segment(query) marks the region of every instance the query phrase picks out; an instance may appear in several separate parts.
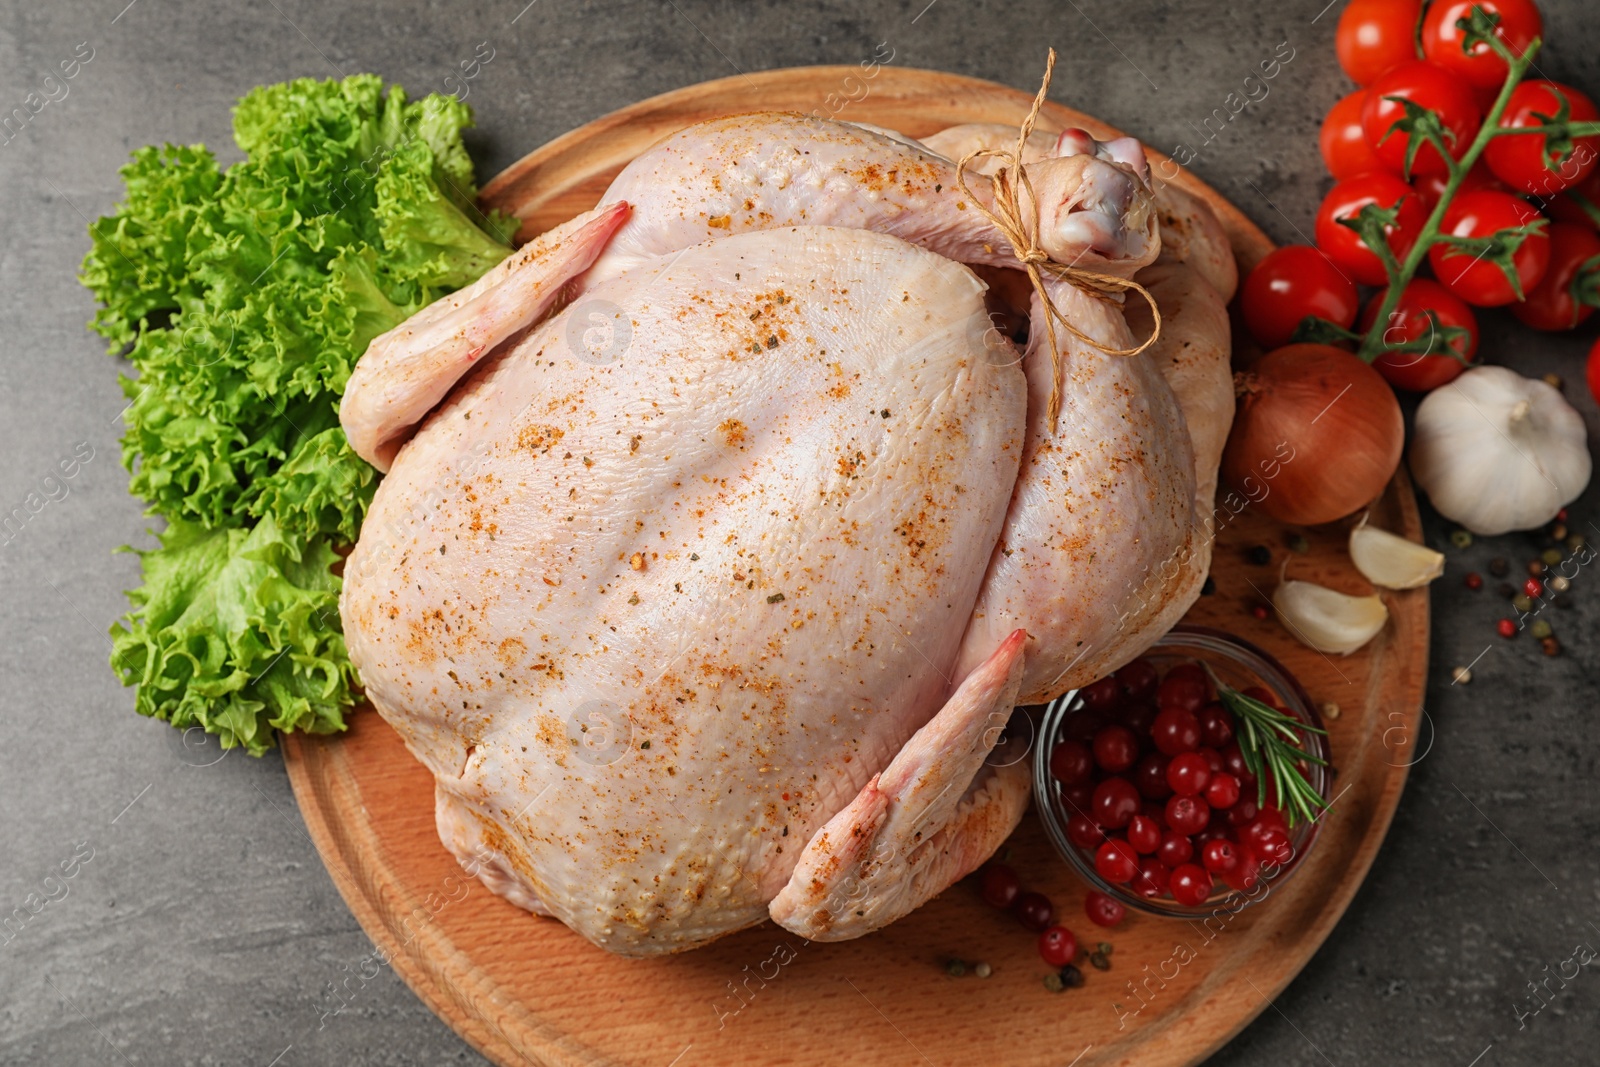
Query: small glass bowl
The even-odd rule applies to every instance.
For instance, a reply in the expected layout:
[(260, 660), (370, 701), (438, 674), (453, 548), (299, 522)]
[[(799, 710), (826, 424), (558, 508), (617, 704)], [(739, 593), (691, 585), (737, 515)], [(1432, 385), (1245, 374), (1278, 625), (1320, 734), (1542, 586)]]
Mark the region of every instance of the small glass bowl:
[[(1044, 828), (1055, 848), (1088, 886), (1140, 912), (1187, 919), (1222, 911), (1235, 912), (1270, 895), (1298, 868), (1315, 840), (1319, 821), (1301, 822), (1288, 833), (1294, 854), (1268, 878), (1264, 870), (1262, 879), (1249, 892), (1234, 890), (1218, 878), (1212, 895), (1202, 904), (1187, 906), (1165, 897), (1148, 899), (1127, 886), (1110, 883), (1097, 873), (1092, 856), (1071, 843), (1065, 831), (1069, 813), (1061, 786), (1049, 772), (1050, 752), (1061, 738), (1068, 718), (1084, 705), (1076, 690), (1047, 705), (1039, 730), (1033, 768), (1035, 800)], [(1163, 637), (1142, 656), (1162, 673), (1181, 662), (1196, 661), (1206, 664), (1225, 685), (1240, 690), (1256, 685), (1272, 693), (1285, 711), (1320, 730), (1324, 724), (1311, 701), (1297, 681), (1270, 654), (1237, 637), (1214, 629), (1181, 625)], [(1305, 777), (1323, 798), (1331, 798), (1332, 767), (1311, 763)], [(1330, 755), (1326, 734), (1302, 732), (1303, 750), (1326, 761)]]

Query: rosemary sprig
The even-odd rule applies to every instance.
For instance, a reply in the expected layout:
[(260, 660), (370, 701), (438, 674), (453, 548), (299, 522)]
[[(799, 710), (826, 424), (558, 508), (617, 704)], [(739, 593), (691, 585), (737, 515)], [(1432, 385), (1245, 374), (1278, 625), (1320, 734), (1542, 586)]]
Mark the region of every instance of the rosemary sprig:
[(1237, 737), (1242, 756), (1251, 773), (1257, 777), (1259, 807), (1266, 805), (1268, 775), (1263, 771), (1270, 771), (1287, 824), (1291, 829), (1299, 819), (1310, 821), (1316, 818), (1312, 808), (1325, 808), (1327, 802), (1299, 771), (1301, 760), (1327, 767), (1327, 761), (1304, 750), (1300, 731), (1326, 735), (1326, 731), (1303, 722), (1259, 700), (1223, 684), (1213, 676), (1221, 700), (1234, 716), (1238, 724)]

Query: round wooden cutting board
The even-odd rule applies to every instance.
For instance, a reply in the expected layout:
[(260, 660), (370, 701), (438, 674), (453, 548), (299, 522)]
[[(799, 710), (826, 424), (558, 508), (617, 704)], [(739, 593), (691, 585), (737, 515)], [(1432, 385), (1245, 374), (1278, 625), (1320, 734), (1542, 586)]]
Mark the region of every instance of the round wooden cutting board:
[[(1007, 847), (1026, 885), (1047, 893), (1080, 939), (1113, 943), (1110, 971), (1087, 969), (1085, 986), (1059, 994), (1047, 991), (1032, 934), (980, 902), (969, 881), (957, 885), (907, 918), (869, 937), (838, 944), (809, 943), (769, 923), (684, 955), (640, 961), (611, 956), (564, 928), (507, 904), (464, 875), (435, 836), (432, 779), (376, 713), (357, 713), (347, 734), (331, 738), (286, 737), (285, 758), (301, 811), (328, 869), (359, 922), (409, 986), (463, 1037), (499, 1064), (696, 1066), (709, 1064), (1042, 1065), (1172, 1067), (1200, 1062), (1262, 1011), (1318, 949), (1351, 900), (1384, 837), (1417, 746), (1429, 631), (1427, 590), (1386, 594), (1393, 621), (1369, 646), (1350, 657), (1327, 658), (1298, 644), (1274, 621), (1253, 618), (1287, 557), (1290, 574), (1358, 593), (1369, 589), (1344, 555), (1345, 526), (1308, 530), (1309, 553), (1290, 552), (1287, 529), (1248, 508), (1220, 532), (1212, 574), (1217, 588), (1190, 611), (1188, 621), (1229, 630), (1266, 649), (1295, 673), (1315, 700), (1342, 709), (1328, 724), (1338, 777), (1316, 843), (1295, 875), (1238, 916), (1201, 925), (1135, 914), (1111, 932), (1084, 919), (1082, 890), (1030, 814)], [(694, 86), (637, 104), (580, 128), (535, 151), (487, 185), (483, 202), (522, 218), (524, 239), (592, 206), (619, 169), (653, 141), (693, 121), (738, 111), (785, 109), (883, 125), (917, 137), (963, 121), (1021, 122), (1032, 99), (1007, 87), (941, 73), (891, 68), (821, 67), (768, 72)], [(1243, 271), (1272, 248), (1266, 236), (1216, 194), (1184, 173), (1177, 182), (1208, 200), (1230, 234)], [(1373, 510), (1371, 522), (1417, 539), (1421, 529), (1415, 499), (1402, 472)], [(1051, 103), (1043, 127), (1081, 126), (1106, 139), (1119, 131)], [(942, 964), (951, 957), (991, 964), (992, 977), (951, 977)], [(1271, 565), (1251, 565), (1249, 548), (1271, 547)]]

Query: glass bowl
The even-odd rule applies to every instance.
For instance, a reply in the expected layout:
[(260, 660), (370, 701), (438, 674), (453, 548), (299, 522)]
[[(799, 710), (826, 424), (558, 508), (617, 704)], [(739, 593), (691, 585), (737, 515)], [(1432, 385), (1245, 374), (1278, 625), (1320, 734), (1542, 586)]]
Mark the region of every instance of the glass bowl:
[[(1127, 886), (1108, 882), (1096, 871), (1092, 855), (1072, 844), (1065, 829), (1071, 811), (1060, 784), (1050, 775), (1050, 753), (1062, 737), (1068, 718), (1084, 706), (1076, 690), (1047, 704), (1039, 730), (1033, 765), (1035, 802), (1047, 834), (1055, 848), (1089, 887), (1143, 913), (1188, 919), (1219, 913), (1230, 914), (1268, 897), (1294, 873), (1314, 843), (1320, 822), (1300, 822), (1288, 832), (1293, 855), (1275, 869), (1263, 862), (1261, 879), (1248, 891), (1232, 889), (1218, 878), (1212, 895), (1202, 904), (1186, 905), (1166, 897), (1146, 898)], [(1196, 661), (1206, 664), (1221, 682), (1239, 691), (1256, 685), (1273, 694), (1278, 704), (1290, 714), (1320, 730), (1324, 724), (1300, 684), (1270, 655), (1244, 640), (1221, 631), (1193, 626), (1178, 626), (1159, 640), (1143, 657), (1162, 673), (1179, 662)], [(1310, 763), (1304, 776), (1323, 798), (1331, 799), (1332, 768)], [(1326, 734), (1301, 732), (1303, 750), (1326, 761), (1331, 758)]]

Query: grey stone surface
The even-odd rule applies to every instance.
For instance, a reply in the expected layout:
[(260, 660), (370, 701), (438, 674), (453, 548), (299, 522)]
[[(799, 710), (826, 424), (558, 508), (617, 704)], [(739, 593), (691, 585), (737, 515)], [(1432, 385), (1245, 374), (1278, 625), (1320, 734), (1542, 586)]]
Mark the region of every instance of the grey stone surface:
[[(1149, 0), (830, 2), (468, 2), (325, 3), (3, 2), (0, 23), (0, 111), (9, 111), (82, 41), (95, 50), (65, 98), (49, 104), (22, 135), (0, 147), (0, 379), (0, 508), (20, 503), (77, 446), (94, 451), (68, 488), (0, 548), (0, 911), (8, 912), (78, 854), (68, 893), (0, 948), (0, 1064), (412, 1064), (480, 1061), (387, 970), (365, 985), (350, 1010), (319, 1030), (322, 990), (370, 951), (307, 840), (279, 760), (184, 748), (174, 730), (139, 718), (107, 666), (106, 625), (120, 613), (137, 564), (114, 549), (139, 540), (146, 522), (119, 466), (117, 369), (83, 327), (92, 301), (74, 280), (88, 218), (109, 211), (121, 188), (115, 171), (134, 147), (165, 140), (229, 148), (229, 105), (255, 83), (372, 70), (418, 93), (433, 90), (483, 40), (497, 52), (471, 89), (481, 125), (470, 141), (485, 176), (571, 127), (652, 94), (737, 71), (863, 59), (887, 41), (895, 64), (956, 71), (1033, 89), (1047, 42), (1063, 53), (1053, 94), (1169, 150), (1184, 142), (1200, 150), (1194, 167), (1281, 241), (1300, 238), (1326, 185), (1315, 149), (1319, 117), (1346, 88), (1331, 56), (1336, 5), (1310, 0), (1171, 3)], [(1597, 1063), (1600, 975), (1586, 967), (1530, 1019), (1527, 983), (1557, 972), (1579, 942), (1600, 946), (1600, 805), (1596, 805), (1596, 578), (1585, 572), (1574, 584), (1575, 610), (1552, 614), (1568, 653), (1546, 661), (1531, 641), (1495, 639), (1496, 600), (1463, 590), (1459, 575), (1498, 554), (1525, 561), (1539, 545), (1518, 535), (1451, 551), (1451, 572), (1437, 587), (1427, 709), (1438, 735), (1414, 774), (1384, 849), (1349, 913), (1300, 977), (1212, 1062), (1223, 1065), (1416, 1063), (1452, 1067)], [(1492, 361), (1564, 376), (1593, 433), (1600, 420), (1581, 384), (1581, 355), (1596, 333), (1542, 338), (1488, 313), (1484, 349)], [(1549, 0), (1546, 73), (1600, 94), (1600, 33), (1586, 0)], [(1295, 52), (1269, 92), (1206, 145), (1195, 128), (1283, 41)], [(1594, 490), (1573, 507), (1574, 528), (1598, 537)], [(1449, 686), (1451, 667), (1475, 660), (1471, 686)], [(1429, 538), (1445, 547), (1448, 526), (1430, 516)]]

